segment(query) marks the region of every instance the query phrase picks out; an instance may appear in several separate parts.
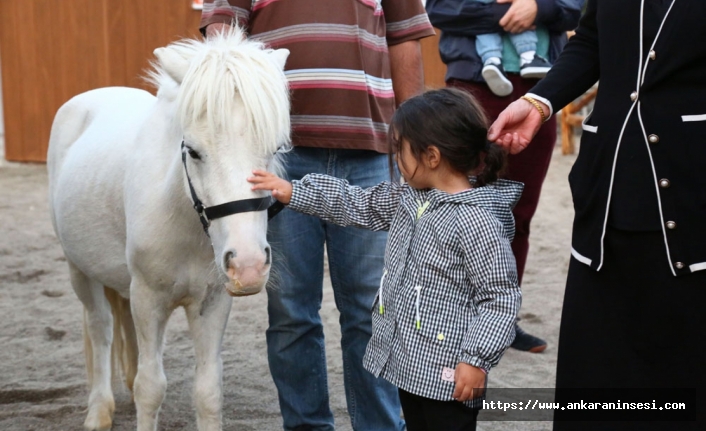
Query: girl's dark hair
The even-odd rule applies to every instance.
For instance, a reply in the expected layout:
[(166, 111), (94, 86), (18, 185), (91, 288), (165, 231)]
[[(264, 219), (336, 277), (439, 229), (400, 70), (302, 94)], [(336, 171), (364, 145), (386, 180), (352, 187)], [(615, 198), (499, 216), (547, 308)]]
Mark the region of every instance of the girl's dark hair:
[[(457, 172), (467, 175), (476, 174), (476, 186), (483, 186), (497, 180), (505, 166), (506, 156), (503, 149), (487, 140), (488, 121), (480, 105), (470, 93), (452, 88), (445, 88), (426, 92), (402, 103), (392, 118), (388, 134), (390, 172), (394, 172), (395, 154), (401, 151), (403, 141), (407, 141), (414, 157), (419, 161), (430, 145), (437, 146), (443, 159)], [(484, 167), (478, 172), (481, 163)]]

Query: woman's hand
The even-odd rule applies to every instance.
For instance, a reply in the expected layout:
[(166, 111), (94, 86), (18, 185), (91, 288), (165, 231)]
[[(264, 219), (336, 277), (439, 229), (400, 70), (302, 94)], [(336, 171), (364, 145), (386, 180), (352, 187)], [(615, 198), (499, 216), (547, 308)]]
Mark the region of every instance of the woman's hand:
[(280, 178), (273, 174), (263, 170), (253, 170), (253, 175), (246, 180), (254, 185), (250, 188), (253, 190), (267, 190), (271, 191), (273, 197), (285, 205), (289, 204), (292, 196), (292, 183)]
[(455, 389), (453, 394), (453, 398), (459, 401), (465, 401), (480, 397), (484, 393), (486, 376), (485, 372), (479, 368), (470, 365), (462, 362), (455, 367)]
[[(536, 108), (526, 100), (518, 99), (503, 110), (496, 120), (491, 126), (488, 132), (488, 141), (495, 142), (508, 150), (512, 154), (519, 153), (527, 147), (538, 131), (542, 124), (542, 117)], [(545, 113), (549, 112), (549, 107), (539, 102)]]

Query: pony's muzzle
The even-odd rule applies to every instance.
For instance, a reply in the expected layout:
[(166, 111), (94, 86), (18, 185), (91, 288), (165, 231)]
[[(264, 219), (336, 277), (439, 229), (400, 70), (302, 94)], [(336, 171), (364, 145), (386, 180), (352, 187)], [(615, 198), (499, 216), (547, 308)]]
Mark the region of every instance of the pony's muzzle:
[(245, 296), (255, 294), (261, 291), (265, 285), (269, 276), (269, 272), (271, 260), (270, 246), (264, 248), (263, 253), (259, 253), (255, 256), (251, 256), (239, 258), (235, 251), (228, 251), (224, 257), (224, 262), (229, 281), (226, 285), (226, 289), (229, 294), (233, 296)]

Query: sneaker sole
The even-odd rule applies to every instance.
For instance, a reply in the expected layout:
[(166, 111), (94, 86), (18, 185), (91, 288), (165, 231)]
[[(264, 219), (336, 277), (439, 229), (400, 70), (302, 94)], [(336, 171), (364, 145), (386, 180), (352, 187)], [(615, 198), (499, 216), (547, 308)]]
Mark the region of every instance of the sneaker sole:
[(540, 353), (544, 351), (547, 347), (546, 343), (545, 345), (539, 346), (534, 347), (530, 349), (529, 350), (530, 353)]
[(545, 67), (527, 67), (520, 70), (520, 76), (524, 78), (535, 78), (540, 79), (545, 77), (550, 69), (551, 68)]
[(500, 73), (498, 69), (493, 68), (489, 68), (482, 71), (482, 75), (491, 91), (496, 95), (502, 97), (507, 96), (511, 94), (513, 90), (513, 86), (511, 82), (504, 76)]

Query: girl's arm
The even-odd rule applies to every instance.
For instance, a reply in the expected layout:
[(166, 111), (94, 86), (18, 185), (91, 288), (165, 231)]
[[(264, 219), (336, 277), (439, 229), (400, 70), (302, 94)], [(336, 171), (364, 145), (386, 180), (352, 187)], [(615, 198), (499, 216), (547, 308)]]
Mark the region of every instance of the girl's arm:
[(345, 180), (321, 174), (311, 174), (307, 175), (299, 181), (288, 182), (264, 171), (253, 171), (254, 176), (247, 180), (254, 184), (252, 190), (272, 190), (273, 196), (281, 202), (287, 204), (289, 208), (299, 212), (317, 216), (329, 222), (344, 226), (353, 226), (377, 231), (389, 229), (391, 221), (398, 208), (403, 188), (399, 185), (388, 182), (384, 182), (372, 187), (364, 189), (360, 187), (351, 185)]
[(465, 266), (473, 285), (473, 302), (477, 308), (478, 314), (469, 327), (462, 342), (462, 352), (459, 361), (487, 370), (496, 365), (514, 338), (516, 317), (521, 303), (521, 292), (518, 282), (516, 264), (508, 239), (499, 221), (489, 213), (483, 210), (471, 212), (468, 222), (462, 224), (461, 238), (465, 252)]

